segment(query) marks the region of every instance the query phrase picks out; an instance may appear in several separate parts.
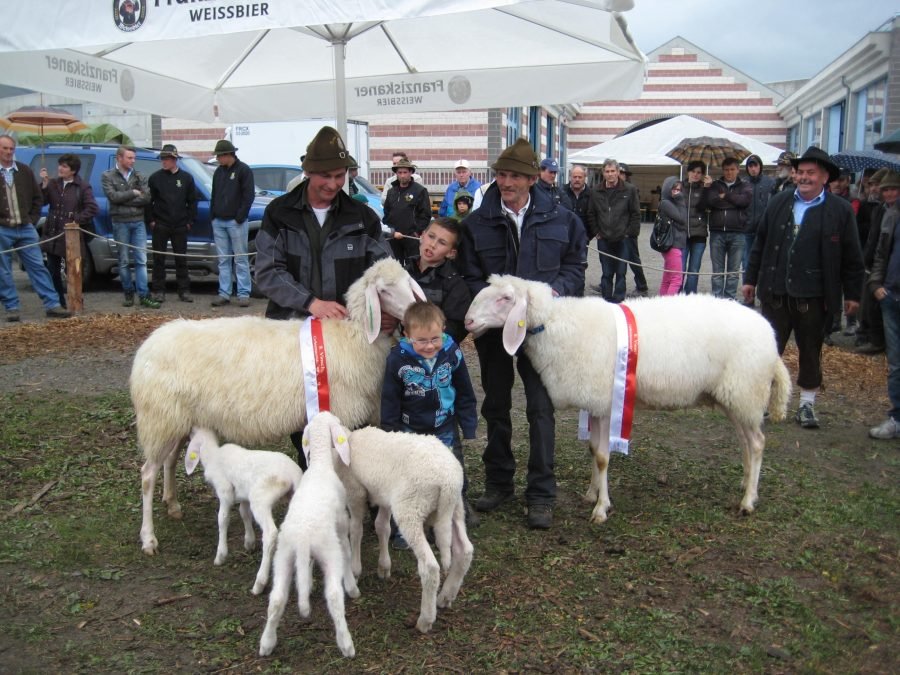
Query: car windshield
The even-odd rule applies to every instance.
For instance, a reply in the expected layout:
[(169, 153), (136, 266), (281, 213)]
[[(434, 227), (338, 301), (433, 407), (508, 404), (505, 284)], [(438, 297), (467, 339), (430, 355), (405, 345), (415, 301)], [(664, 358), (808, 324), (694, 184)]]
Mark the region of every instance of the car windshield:
[(355, 182), (359, 187), (361, 191), (373, 195), (377, 195), (380, 199), (381, 192), (376, 189), (368, 180), (360, 175), (357, 175), (354, 179)]
[(192, 174), (196, 181), (202, 184), (205, 189), (206, 194), (210, 194), (212, 189), (212, 174), (215, 168), (205, 164), (192, 157), (181, 157), (181, 164)]

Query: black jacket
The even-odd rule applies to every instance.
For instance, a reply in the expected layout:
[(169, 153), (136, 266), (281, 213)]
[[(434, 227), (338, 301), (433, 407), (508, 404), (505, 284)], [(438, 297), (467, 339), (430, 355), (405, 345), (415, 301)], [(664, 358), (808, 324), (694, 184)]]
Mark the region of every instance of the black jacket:
[[(367, 206), (339, 192), (329, 211), (324, 228), (320, 228), (307, 199), (308, 181), (303, 181), (293, 190), (273, 200), (266, 208), (261, 228), (255, 240), (257, 249), (255, 277), (259, 290), (270, 299), (265, 315), (269, 318), (284, 319), (309, 316), (308, 305), (315, 299), (343, 302), (348, 289), (375, 261), (390, 256), (390, 251), (383, 239), (378, 215)], [(309, 226), (324, 234), (320, 249), (316, 248), (308, 233)]]
[(425, 294), (427, 300), (440, 307), (446, 318), (446, 331), (457, 343), (461, 343), (468, 334), (464, 326), (465, 315), (471, 303), (472, 297), (468, 287), (459, 273), (453, 260), (447, 259), (440, 266), (427, 268), (423, 273), (418, 268), (419, 257), (413, 257), (406, 264), (406, 270), (419, 285)]
[(428, 191), (423, 185), (411, 180), (408, 186), (400, 188), (399, 179), (395, 179), (392, 183), (385, 200), (384, 207), (384, 222), (397, 231), (407, 235), (420, 235), (428, 225), (432, 217), (431, 204)]
[(597, 237), (612, 242), (617, 242), (634, 232), (640, 232), (640, 207), (638, 189), (630, 183), (620, 180), (614, 188), (607, 188), (603, 181), (591, 192), (585, 224), (589, 238)]
[(255, 195), (255, 190), (253, 174), (248, 165), (236, 158), (231, 167), (220, 166), (216, 168), (213, 177), (210, 205), (210, 219), (235, 220), (239, 225), (247, 220)]
[(510, 274), (526, 279), (548, 283), (560, 296), (579, 296), (583, 295), (587, 252), (584, 228), (580, 220), (573, 211), (552, 203), (545, 193), (533, 187), (531, 191), (531, 202), (524, 218), (521, 240), (513, 223), (509, 221), (501, 207), (500, 190), (493, 183), (485, 193), (481, 206), (466, 219), (460, 255), (460, 270), (473, 296), (487, 285), (487, 278), (492, 274)]
[(751, 203), (753, 195), (752, 186), (746, 181), (738, 177), (730, 187), (721, 179), (716, 180), (707, 188), (703, 190), (700, 207), (709, 209), (708, 231), (733, 232), (745, 232), (747, 228), (747, 210)]
[(151, 175), (148, 182), (151, 196), (151, 202), (148, 208), (147, 221), (177, 228), (185, 227), (195, 221), (197, 212), (197, 200), (195, 183), (193, 178), (187, 171), (180, 169), (174, 173), (161, 169)]
[[(825, 202), (806, 211), (800, 233), (794, 242), (793, 227), (794, 189), (776, 194), (771, 198), (759, 226), (744, 277), (745, 283), (757, 287), (757, 294), (761, 302), (769, 302), (777, 292), (775, 288), (784, 287), (788, 295), (796, 297), (823, 297), (828, 312), (835, 313), (842, 311), (841, 297), (859, 302), (864, 279), (863, 262), (853, 210), (849, 202), (826, 192)], [(818, 261), (820, 267), (811, 270), (806, 261), (811, 258)], [(808, 226), (807, 232), (819, 233), (815, 240), (811, 240), (803, 231)], [(787, 254), (787, 266), (779, 264)], [(779, 269), (786, 275), (781, 277)]]

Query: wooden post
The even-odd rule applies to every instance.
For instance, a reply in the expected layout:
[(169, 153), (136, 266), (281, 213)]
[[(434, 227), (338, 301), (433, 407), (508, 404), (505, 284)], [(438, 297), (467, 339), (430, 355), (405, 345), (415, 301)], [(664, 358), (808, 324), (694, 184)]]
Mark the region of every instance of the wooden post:
[(81, 236), (79, 223), (74, 222), (65, 223), (66, 261), (67, 303), (69, 311), (75, 313), (83, 311), (82, 277)]

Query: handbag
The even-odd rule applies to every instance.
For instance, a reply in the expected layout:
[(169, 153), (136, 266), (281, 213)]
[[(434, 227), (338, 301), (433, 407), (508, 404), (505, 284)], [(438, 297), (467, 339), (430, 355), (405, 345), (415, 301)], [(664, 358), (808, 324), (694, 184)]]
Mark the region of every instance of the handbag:
[(675, 225), (672, 219), (658, 211), (650, 237), (650, 245), (652, 249), (660, 253), (664, 253), (671, 249), (674, 243), (675, 231)]

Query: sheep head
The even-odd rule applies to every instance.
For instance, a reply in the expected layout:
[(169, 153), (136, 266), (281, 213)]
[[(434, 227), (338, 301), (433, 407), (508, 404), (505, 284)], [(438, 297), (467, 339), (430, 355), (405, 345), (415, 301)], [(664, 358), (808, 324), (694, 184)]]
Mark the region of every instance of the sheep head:
[(519, 348), (524, 340), (528, 326), (527, 311), (529, 300), (529, 285), (536, 282), (529, 282), (507, 275), (492, 275), (488, 281), (489, 285), (475, 296), (465, 317), (465, 328), (477, 337), (492, 328), (503, 328), (503, 342), (505, 350), (510, 354), (514, 354)]
[(310, 465), (310, 458), (313, 448), (333, 448), (343, 463), (349, 466), (350, 462), (349, 430), (345, 428), (337, 417), (329, 412), (323, 411), (314, 416), (304, 429), (302, 440), (302, 446), (308, 466)]
[(218, 440), (215, 434), (211, 430), (200, 428), (193, 428), (191, 434), (191, 439), (185, 454), (185, 470), (187, 475), (191, 475), (201, 460), (203, 453), (214, 450), (218, 447)]
[(407, 308), (417, 300), (426, 300), (425, 295), (420, 286), (409, 275), (397, 261), (389, 257), (378, 261), (368, 268), (361, 278), (352, 284), (346, 296), (348, 313), (351, 319), (361, 321), (364, 325), (367, 338), (370, 344), (378, 337), (381, 327), (381, 310), (401, 320)]

